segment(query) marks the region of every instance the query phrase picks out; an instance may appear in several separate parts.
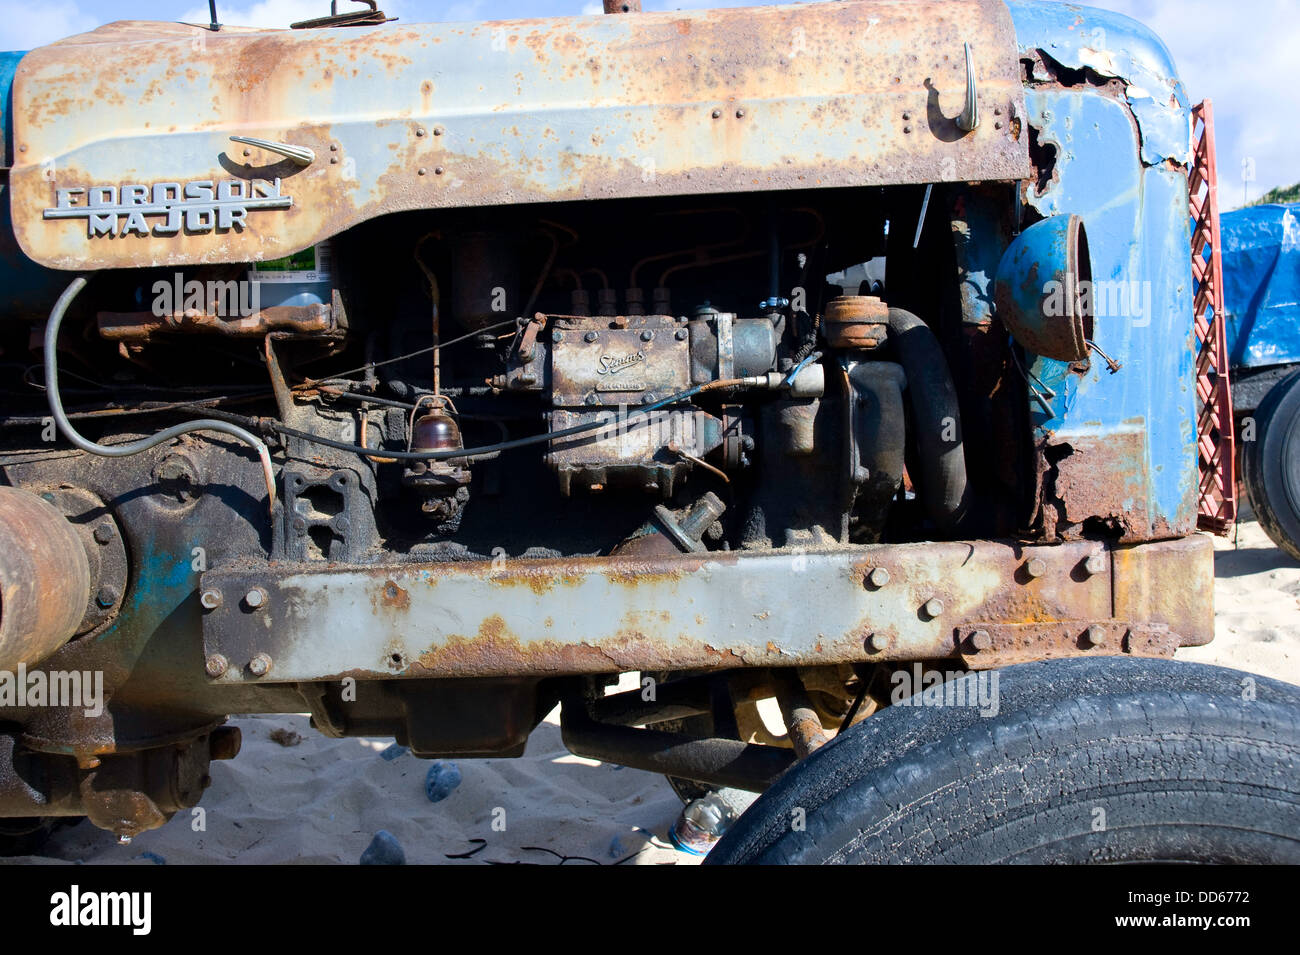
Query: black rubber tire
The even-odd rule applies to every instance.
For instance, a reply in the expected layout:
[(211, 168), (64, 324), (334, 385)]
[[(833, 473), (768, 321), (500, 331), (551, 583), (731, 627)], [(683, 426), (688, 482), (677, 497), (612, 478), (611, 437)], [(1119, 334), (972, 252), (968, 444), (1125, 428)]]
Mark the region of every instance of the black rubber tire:
[(1242, 478), (1252, 507), (1260, 524), (1273, 542), (1294, 559), (1300, 560), (1300, 369), (1272, 386), (1254, 413), (1254, 441), (1242, 441)]
[[(1102, 658), (1025, 663), (998, 671), (998, 714), (982, 717), (977, 707), (894, 705), (866, 719), (792, 768), (742, 816), (708, 855), (707, 864), (778, 863), (1064, 863), (1111, 862), (1300, 863), (1300, 687), (1227, 669), (1165, 660)], [(1104, 829), (1097, 831), (1098, 809), (1104, 811)]]

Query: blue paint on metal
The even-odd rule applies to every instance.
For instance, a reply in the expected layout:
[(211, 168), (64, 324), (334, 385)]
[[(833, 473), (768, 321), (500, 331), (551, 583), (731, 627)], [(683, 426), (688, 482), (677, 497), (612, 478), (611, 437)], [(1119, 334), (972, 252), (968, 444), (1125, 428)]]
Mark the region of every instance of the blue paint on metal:
[(1151, 166), (1168, 158), (1183, 165), (1191, 159), (1189, 101), (1168, 48), (1149, 28), (1134, 19), (1110, 11), (1064, 3), (1043, 3), (1036, 0), (1007, 0), (1022, 55), (1031, 55), (1037, 50), (1071, 70), (1089, 69), (1103, 77), (1124, 80), (1126, 97), (1141, 131), (1140, 151), (1144, 162)]
[(1026, 98), (1028, 124), (1039, 131), (1039, 142), (1057, 148), (1052, 179), (1040, 196), (1031, 185), (1027, 202), (1044, 216), (1073, 212), (1083, 217), (1089, 240), (1093, 275), (1094, 341), (1124, 366), (1114, 375), (1095, 357), (1081, 376), (1063, 362), (1036, 356), (1029, 371), (1055, 392), (1050, 416), (1031, 400), (1030, 409), (1039, 439), (1062, 443), (1084, 440), (1145, 448), (1144, 459), (1128, 462), (1133, 474), (1141, 477), (1149, 523), (1189, 529), (1195, 524), (1197, 476), (1189, 223), (1186, 172), (1166, 166), (1147, 167), (1141, 162), (1136, 132), (1125, 103), (1088, 88), (1031, 90)]
[(1222, 214), (1220, 222), (1226, 329), (1230, 364), (1235, 367), (1261, 367), (1300, 362), (1300, 203), (1256, 206)]
[[(67, 277), (38, 265), (29, 259), (17, 245), (13, 232), (7, 181), (0, 179), (0, 315), (4, 319), (29, 319), (48, 313), (50, 304), (66, 284)], [(13, 161), (12, 112), (12, 89), (14, 77), (25, 52), (0, 52), (0, 166), (9, 167)]]

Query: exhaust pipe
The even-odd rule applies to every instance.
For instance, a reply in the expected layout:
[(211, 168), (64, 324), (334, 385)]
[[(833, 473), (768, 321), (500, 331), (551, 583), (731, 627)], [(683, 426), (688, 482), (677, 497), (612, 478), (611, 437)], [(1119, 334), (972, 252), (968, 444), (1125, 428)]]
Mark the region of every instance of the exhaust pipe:
[(90, 601), (91, 575), (88, 559), (82, 541), (71, 523), (54, 506), (31, 492), (11, 487), (0, 487), (0, 670), (15, 671), (19, 665), (35, 665), (59, 649), (76, 633)]

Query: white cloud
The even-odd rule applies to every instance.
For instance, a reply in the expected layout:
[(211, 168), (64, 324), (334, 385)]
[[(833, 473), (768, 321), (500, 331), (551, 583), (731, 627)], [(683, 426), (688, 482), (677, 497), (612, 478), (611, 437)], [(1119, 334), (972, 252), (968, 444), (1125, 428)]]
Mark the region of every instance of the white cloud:
[(42, 3), (33, 3), (26, 0), (0, 0), (0, 50), (29, 50), (68, 36), (88, 31), (100, 23), (99, 18), (83, 11), (74, 0), (52, 0)]

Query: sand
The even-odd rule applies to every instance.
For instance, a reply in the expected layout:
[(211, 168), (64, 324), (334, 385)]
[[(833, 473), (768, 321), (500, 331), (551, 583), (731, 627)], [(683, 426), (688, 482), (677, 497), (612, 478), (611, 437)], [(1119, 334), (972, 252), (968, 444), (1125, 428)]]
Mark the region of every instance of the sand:
[[(204, 831), (195, 831), (197, 817), (180, 813), (161, 829), (119, 846), (111, 835), (84, 823), (58, 832), (36, 862), (137, 863), (356, 863), (378, 829), (388, 830), (402, 844), (408, 864), (698, 864), (698, 858), (675, 850), (665, 838), (680, 809), (679, 799), (660, 776), (571, 756), (562, 746), (555, 712), (531, 736), (525, 756), (516, 760), (459, 760), (462, 782), (445, 800), (431, 804), (423, 789), (429, 763), (405, 754), (389, 761), (381, 756), (391, 740), (327, 739), (308, 728), (306, 716), (242, 717), (233, 720), (243, 731), (243, 751), (236, 760), (212, 765), (212, 785), (201, 804)], [(1208, 646), (1179, 651), (1178, 658), (1227, 666), (1300, 684), (1300, 565), (1273, 547), (1255, 522), (1245, 521), (1232, 540), (1216, 540), (1216, 640)], [(302, 739), (287, 747), (271, 737), (279, 730)]]

